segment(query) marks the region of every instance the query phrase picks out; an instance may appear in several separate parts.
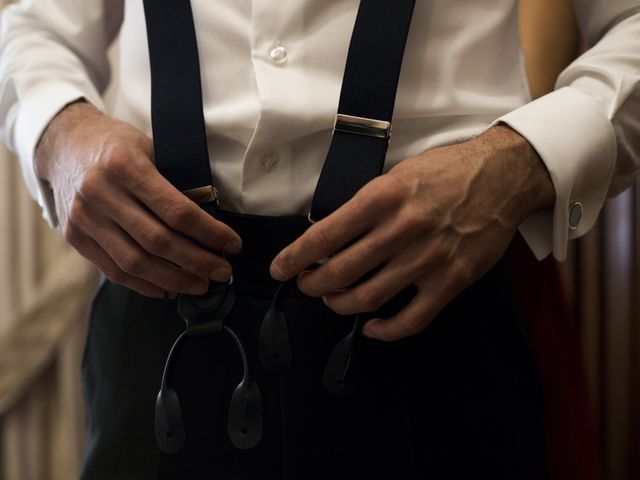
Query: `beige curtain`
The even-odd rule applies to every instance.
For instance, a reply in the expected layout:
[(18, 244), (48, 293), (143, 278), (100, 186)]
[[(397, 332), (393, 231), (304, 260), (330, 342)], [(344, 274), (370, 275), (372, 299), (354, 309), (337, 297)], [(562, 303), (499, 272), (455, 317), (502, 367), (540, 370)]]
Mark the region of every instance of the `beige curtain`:
[[(84, 345), (88, 305), (97, 285), (97, 271), (66, 244), (57, 230), (51, 230), (41, 216), (40, 209), (30, 198), (24, 187), (18, 161), (0, 144), (0, 480), (71, 480), (78, 477), (82, 457), (84, 433), (84, 414), (80, 378), (80, 366)], [(10, 1), (0, 0), (0, 8)]]
[(0, 480), (68, 480), (77, 476), (82, 450), (83, 413), (79, 369), (83, 345), (87, 302), (96, 286), (96, 273), (63, 242), (57, 231), (51, 230), (41, 218), (39, 209), (24, 190), (18, 164), (3, 148), (0, 152), (0, 177), (3, 184), (0, 189), (0, 323)]

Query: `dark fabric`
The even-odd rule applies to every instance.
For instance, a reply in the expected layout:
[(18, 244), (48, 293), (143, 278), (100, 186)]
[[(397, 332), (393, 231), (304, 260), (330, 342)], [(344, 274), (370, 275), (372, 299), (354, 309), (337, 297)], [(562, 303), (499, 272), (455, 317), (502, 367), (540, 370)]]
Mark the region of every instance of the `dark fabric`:
[(451, 478), (546, 479), (541, 387), (523, 333), (513, 314), (510, 291), (500, 264), (448, 306), (426, 331), (412, 338), (389, 344), (358, 337), (354, 396), (348, 399), (333, 399), (322, 387), (322, 373), (330, 351), (352, 326), (352, 318), (335, 315), (318, 300), (303, 296), (292, 283), (282, 299), (293, 350), (293, 369), (283, 374), (266, 373), (258, 359), (258, 330), (277, 284), (267, 274), (272, 257), (306, 228), (305, 218), (274, 218), (225, 214), (223, 219), (245, 239), (244, 253), (231, 258), (238, 301), (229, 321), (246, 346), (252, 375), (262, 390), (265, 413), (264, 437), (256, 449), (241, 452), (230, 445), (225, 431), (229, 398), (242, 373), (238, 352), (226, 335), (189, 339), (178, 355), (171, 373), (171, 383), (179, 393), (187, 431), (186, 448), (172, 456), (159, 453), (153, 435), (154, 403), (169, 346), (185, 326), (176, 313), (175, 301), (148, 299), (106, 280), (92, 303), (91, 321), (83, 368), (90, 434), (82, 480), (121, 479), (329, 479), (350, 478), (447, 479)]
[(338, 110), (339, 113), (356, 116), (390, 121), (393, 113), (396, 92), (407, 38), (414, 8), (415, 0), (396, 0), (392, 2), (385, 0), (361, 0), (351, 39), (346, 62)]
[[(337, 113), (391, 122), (396, 94), (406, 42), (413, 12), (415, 0), (362, 0), (360, 4), (347, 57), (338, 109)], [(382, 173), (389, 140), (350, 133), (335, 132), (317, 184), (311, 207), (311, 217), (317, 221), (327, 216), (347, 201), (369, 181)]]
[(317, 184), (311, 207), (310, 214), (313, 220), (317, 221), (329, 215), (353, 197), (354, 194), (373, 178), (381, 174), (388, 145), (388, 141), (384, 139), (342, 132), (334, 132), (330, 148)]
[(144, 0), (148, 39), (151, 74), (151, 109), (155, 154), (155, 163), (159, 171), (181, 191), (208, 185), (212, 185), (206, 133), (203, 112), (198, 50), (190, 0)]
[(544, 416), (546, 439), (549, 455), (549, 474), (551, 480), (602, 480), (602, 471), (598, 450), (598, 437), (593, 407), (590, 403), (578, 320), (570, 304), (560, 274), (557, 261), (550, 257), (538, 262), (520, 234), (516, 235), (505, 257), (506, 268), (517, 302), (520, 319), (530, 340), (537, 367), (544, 386)]

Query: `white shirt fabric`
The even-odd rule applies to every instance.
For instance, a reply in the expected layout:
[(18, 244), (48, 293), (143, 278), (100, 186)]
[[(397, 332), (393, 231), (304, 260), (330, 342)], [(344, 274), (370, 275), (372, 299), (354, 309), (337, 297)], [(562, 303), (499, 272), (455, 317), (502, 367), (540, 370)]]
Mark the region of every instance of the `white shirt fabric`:
[[(630, 184), (640, 166), (640, 0), (573, 0), (579, 26), (590, 49), (561, 73), (554, 92), (531, 102), (519, 39), (517, 0), (417, 0), (402, 69), (393, 122), (393, 133), (385, 167), (431, 148), (474, 137), (499, 120), (508, 124), (532, 142), (549, 170), (557, 193), (554, 210), (536, 213), (519, 228), (539, 259), (553, 251), (557, 259), (565, 258), (567, 239), (580, 236), (592, 227), (607, 195), (615, 194)], [(347, 52), (359, 2), (355, 0), (192, 0), (203, 81), (203, 100), (213, 177), (223, 208), (244, 213), (275, 215), (306, 213), (329, 146)], [(150, 74), (142, 0), (24, 0), (3, 12), (0, 42), (0, 112), (4, 141), (19, 154), (27, 185), (53, 227), (57, 222), (51, 188), (34, 174), (33, 151), (49, 120), (68, 103), (82, 96), (104, 110), (101, 94), (111, 79), (106, 49), (121, 28), (120, 89), (112, 114), (150, 135)], [(583, 217), (574, 231), (569, 229), (569, 209), (576, 201), (583, 205)]]

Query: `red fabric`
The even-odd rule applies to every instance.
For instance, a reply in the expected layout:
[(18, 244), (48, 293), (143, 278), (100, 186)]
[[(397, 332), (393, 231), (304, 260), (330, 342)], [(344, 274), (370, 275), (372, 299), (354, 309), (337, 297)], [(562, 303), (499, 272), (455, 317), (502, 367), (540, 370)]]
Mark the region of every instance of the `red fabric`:
[(556, 263), (551, 257), (538, 262), (518, 234), (507, 254), (507, 268), (520, 309), (521, 319), (528, 333), (538, 368), (543, 381), (545, 408), (545, 426), (549, 456), (550, 480), (601, 480), (595, 424), (591, 413), (576, 315), (568, 305)]

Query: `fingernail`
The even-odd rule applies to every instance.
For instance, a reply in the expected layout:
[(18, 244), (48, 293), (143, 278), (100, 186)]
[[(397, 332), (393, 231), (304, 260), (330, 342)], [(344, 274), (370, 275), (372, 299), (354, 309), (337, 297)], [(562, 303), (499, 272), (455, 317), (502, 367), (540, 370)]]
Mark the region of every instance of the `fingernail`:
[(327, 298), (326, 296), (322, 296), (321, 298), (323, 303), (325, 304), (325, 306), (329, 307)]
[(300, 279), (309, 274), (310, 272), (311, 274), (311, 270), (302, 270), (298, 275), (298, 279)]
[(363, 337), (364, 336), (368, 338), (375, 339), (375, 338), (371, 329), (366, 323), (362, 330)]
[(240, 252), (242, 248), (242, 244), (238, 241), (236, 240), (232, 240), (228, 242), (227, 242), (224, 247), (224, 251), (225, 253), (234, 255)]
[(177, 298), (177, 293), (168, 291), (165, 291), (164, 294), (164, 299), (171, 300), (173, 300)]
[(230, 278), (232, 273), (230, 269), (226, 267), (218, 267), (212, 271), (209, 277), (212, 280), (218, 282), (227, 282)]
[(276, 263), (272, 263), (270, 270), (271, 277), (278, 281), (283, 281), (288, 280), (286, 276), (279, 265)]
[(208, 283), (195, 283), (197, 284), (192, 284), (187, 290), (190, 295), (194, 295), (197, 296), (202, 295), (207, 292), (208, 288)]

